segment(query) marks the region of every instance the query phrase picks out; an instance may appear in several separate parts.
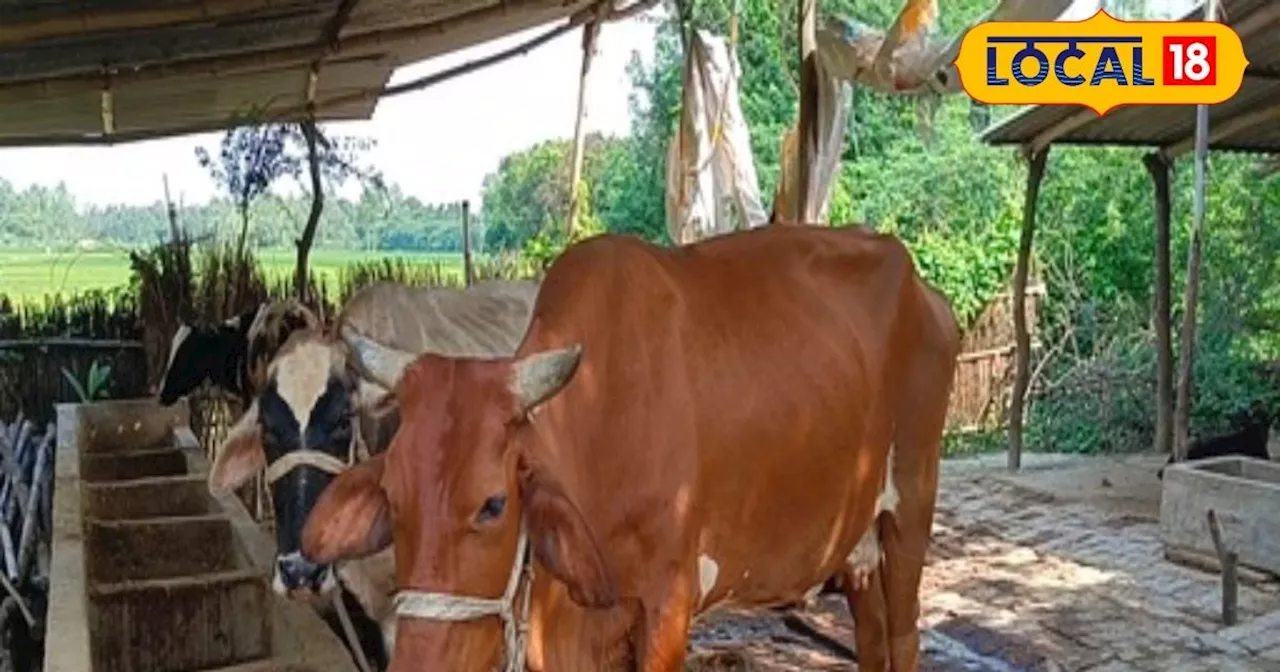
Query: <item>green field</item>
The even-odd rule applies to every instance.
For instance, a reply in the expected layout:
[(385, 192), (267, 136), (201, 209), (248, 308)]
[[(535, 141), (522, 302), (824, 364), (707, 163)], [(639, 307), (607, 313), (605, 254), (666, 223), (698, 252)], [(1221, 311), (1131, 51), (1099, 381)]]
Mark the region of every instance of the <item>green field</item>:
[[(36, 298), (53, 293), (67, 294), (92, 289), (105, 289), (126, 285), (131, 277), (127, 253), (125, 249), (85, 252), (32, 250), (28, 249), (0, 249), (0, 293), (16, 300)], [(446, 271), (461, 274), (462, 259), (460, 254), (436, 253), (374, 253), (346, 250), (320, 249), (312, 252), (310, 264), (314, 272), (327, 278), (327, 283), (333, 283), (338, 269), (354, 262), (373, 261), (391, 258), (399, 258), (422, 263), (441, 263)], [(295, 259), (293, 250), (257, 250), (257, 258), (270, 275), (291, 275)]]

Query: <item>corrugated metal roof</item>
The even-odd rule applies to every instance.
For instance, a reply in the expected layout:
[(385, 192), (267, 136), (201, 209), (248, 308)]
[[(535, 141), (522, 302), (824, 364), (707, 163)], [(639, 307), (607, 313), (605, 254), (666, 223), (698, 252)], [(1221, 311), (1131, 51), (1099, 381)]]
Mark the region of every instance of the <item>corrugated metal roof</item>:
[[(298, 119), (304, 112), (311, 63), (320, 63), (315, 101), (346, 97), (355, 101), (318, 110), (319, 119), (368, 119), (373, 113), (379, 93), (395, 68), (577, 14), (598, 0), (76, 0), (0, 0), (0, 145), (117, 141), (222, 128), (233, 122), (233, 116), (255, 108), (274, 118)], [(115, 132), (103, 138), (103, 90), (110, 88)], [(337, 28), (338, 49), (330, 49), (329, 39)]]
[[(1066, 120), (1090, 112), (1078, 106), (1040, 105), (1023, 108), (995, 123), (981, 134), (982, 140), (990, 144), (1030, 144), (1064, 123), (1070, 129), (1053, 136), (1052, 143), (1064, 144), (1125, 145), (1167, 147), (1193, 137), (1195, 124), (1195, 106), (1142, 105), (1125, 107), (1073, 124)], [(1250, 64), (1240, 90), (1230, 99), (1209, 109), (1211, 133), (1225, 121), (1262, 110), (1276, 109), (1277, 113), (1226, 136), (1210, 139), (1213, 149), (1280, 153), (1280, 0), (1224, 0), (1220, 5), (1224, 21), (1234, 27), (1250, 21), (1254, 29), (1241, 37)], [(1186, 16), (1183, 20), (1201, 20), (1204, 14), (1202, 6)]]

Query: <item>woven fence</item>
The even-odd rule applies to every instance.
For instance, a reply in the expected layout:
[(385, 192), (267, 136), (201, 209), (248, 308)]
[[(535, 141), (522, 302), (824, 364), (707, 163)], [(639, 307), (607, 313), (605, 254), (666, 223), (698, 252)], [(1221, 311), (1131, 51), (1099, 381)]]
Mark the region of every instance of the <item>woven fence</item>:
[[(996, 428), (1004, 425), (1015, 369), (1014, 360), (1016, 345), (1013, 323), (1012, 295), (1007, 291), (996, 298), (965, 333), (962, 343), (962, 353), (959, 357), (948, 412), (947, 427), (954, 431), (971, 431)], [(1043, 283), (1028, 286), (1026, 294), (1026, 313), (1034, 350), (1037, 346), (1036, 327), (1045, 292)]]

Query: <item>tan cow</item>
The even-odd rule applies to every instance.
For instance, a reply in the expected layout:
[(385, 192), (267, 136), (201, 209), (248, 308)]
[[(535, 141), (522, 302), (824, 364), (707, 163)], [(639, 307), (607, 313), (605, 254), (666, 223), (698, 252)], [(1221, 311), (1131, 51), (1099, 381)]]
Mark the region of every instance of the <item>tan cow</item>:
[(473, 359), (402, 353), (347, 332), (363, 368), (399, 395), (401, 423), (389, 449), (339, 476), (315, 505), (303, 531), (303, 553), (321, 563), (378, 552), (395, 539), (399, 622), (391, 669), (491, 670), (505, 659), (508, 669), (547, 671), (625, 670), (672, 672), (682, 669), (692, 619), (720, 606), (763, 607), (796, 602), (832, 575), (842, 574), (856, 622), (861, 670), (916, 670), (919, 653), (918, 589), (936, 494), (938, 450), (960, 336), (947, 302), (919, 278), (907, 250), (898, 239), (857, 229), (769, 227), (730, 234), (681, 248), (662, 249), (628, 237), (605, 235), (574, 246), (551, 266), (541, 287), (530, 329), (514, 357)]
[[(209, 479), (211, 490), (232, 490), (265, 468), (272, 490), (278, 552), (272, 587), (279, 594), (313, 602), (318, 594), (330, 594), (339, 579), (369, 618), (380, 624), (389, 643), (392, 623), (389, 592), (394, 585), (389, 554), (344, 564), (334, 573), (327, 564), (312, 564), (297, 551), (301, 527), (316, 498), (338, 472), (371, 453), (380, 452), (389, 441), (398, 420), (393, 405), (378, 405), (386, 391), (364, 378), (349, 365), (347, 345), (318, 330), (301, 330), (292, 335), (269, 366), (263, 388), (217, 450)], [(350, 298), (336, 319), (336, 325), (356, 328), (391, 346), (415, 352), (433, 352), (462, 356), (510, 356), (526, 331), (538, 285), (527, 281), (488, 281), (463, 289), (413, 287), (384, 281), (364, 288)], [(362, 641), (373, 637), (367, 623), (360, 629)]]

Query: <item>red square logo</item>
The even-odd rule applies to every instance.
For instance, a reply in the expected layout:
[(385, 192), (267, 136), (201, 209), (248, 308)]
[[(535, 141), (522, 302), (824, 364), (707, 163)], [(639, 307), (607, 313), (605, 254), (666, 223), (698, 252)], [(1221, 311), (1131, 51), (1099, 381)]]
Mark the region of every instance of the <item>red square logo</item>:
[(1166, 36), (1162, 38), (1163, 74), (1162, 83), (1166, 85), (1183, 86), (1212, 86), (1216, 84), (1216, 36)]

